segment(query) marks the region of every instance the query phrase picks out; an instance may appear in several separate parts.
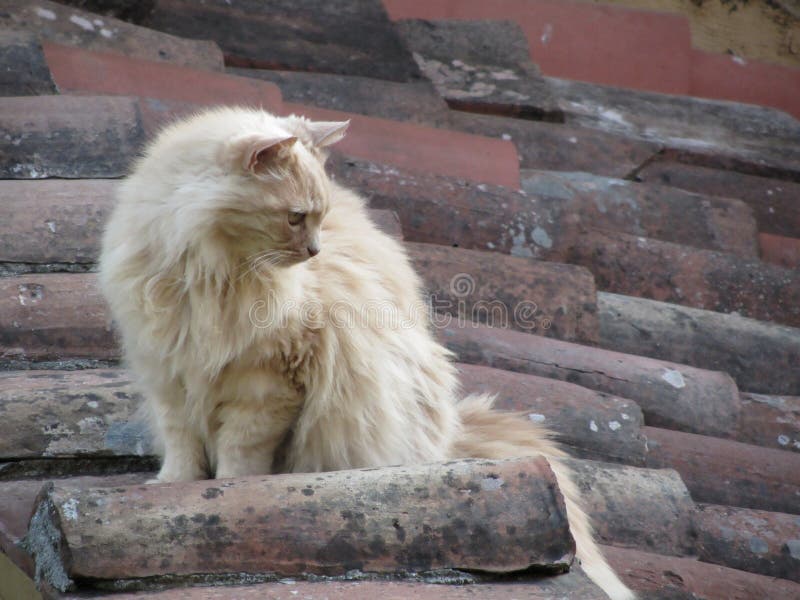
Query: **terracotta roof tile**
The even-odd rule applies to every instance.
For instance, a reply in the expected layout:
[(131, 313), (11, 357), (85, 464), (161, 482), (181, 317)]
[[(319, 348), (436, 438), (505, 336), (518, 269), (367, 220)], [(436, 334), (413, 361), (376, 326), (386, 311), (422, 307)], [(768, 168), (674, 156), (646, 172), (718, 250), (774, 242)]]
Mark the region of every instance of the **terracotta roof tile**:
[(792, 581), (761, 575), (699, 561), (691, 558), (665, 556), (633, 550), (606, 546), (604, 550), (614, 568), (619, 572), (626, 583), (644, 594), (663, 590), (690, 591), (695, 597), (746, 600), (757, 598), (792, 598), (800, 595), (800, 585)]
[(602, 347), (630, 354), (637, 354), (717, 371), (724, 371), (731, 375), (742, 390), (770, 394), (800, 395), (800, 374), (795, 366), (800, 363), (800, 329), (751, 319), (734, 313), (727, 314), (641, 298), (603, 292), (598, 292), (598, 307)]
[[(35, 561), (37, 575), (63, 593), (77, 579), (91, 578), (96, 585), (109, 580), (168, 576), (177, 580), (199, 574), (209, 578), (246, 573), (271, 573), (283, 578), (310, 574), (341, 577), (354, 569), (378, 574), (459, 569), (503, 574), (535, 567), (557, 573), (567, 570), (574, 554), (574, 543), (569, 533), (564, 504), (549, 464), (543, 458), (506, 461), (457, 461), (444, 464), (285, 475), (161, 485), (76, 490), (51, 486), (39, 496), (26, 541)], [(517, 503), (519, 496), (529, 498), (531, 502)], [(53, 532), (59, 537), (53, 546)]]
[(628, 234), (588, 229), (573, 241), (563, 242), (554, 252), (556, 259), (586, 267), (595, 276), (599, 290), (646, 298), (725, 313), (736, 313), (751, 318), (800, 328), (800, 272), (761, 262), (754, 258), (745, 260), (735, 255), (695, 248)]
[[(490, 574), (547, 562), (562, 571), (572, 555), (559, 493), (545, 462), (468, 463), (141, 487), (157, 464), (147, 433), (134, 416), (140, 395), (118, 364), (119, 354), (93, 273), (100, 227), (111, 203), (114, 182), (90, 179), (121, 177), (145, 139), (169, 120), (208, 104), (245, 102), (322, 119), (352, 119), (350, 133), (328, 165), (334, 177), (366, 195), (381, 226), (404, 242), (438, 306), (436, 335), (459, 355), (464, 392), (498, 392), (498, 405), (549, 425), (577, 459), (569, 459), (607, 557), (643, 598), (800, 596), (796, 564), (800, 486), (800, 326), (793, 301), (800, 219), (795, 200), (800, 173), (799, 123), (776, 110), (541, 77), (583, 72), (589, 80), (685, 93), (695, 76), (684, 18), (571, 2), (533, 1), (385, 3), (391, 16), (451, 20), (391, 24), (380, 1), (315, 3), (305, 14), (281, 0), (233, 6), (223, 0), (196, 5), (180, 0), (160, 0), (136, 17), (159, 27), (220, 41), (230, 65), (280, 66), (308, 72), (221, 71), (220, 51), (213, 43), (185, 40), (44, 1), (31, 5), (11, 0), (0, 21), (13, 27), (0, 37), (0, 58), (13, 73), (7, 93), (52, 94), (48, 77), (75, 96), (0, 97), (0, 176), (0, 224), (0, 386), (0, 571), (12, 560), (54, 598), (70, 578), (79, 584), (72, 596), (189, 584), (148, 594), (152, 598), (327, 597), (601, 597), (576, 565), (568, 575)], [(792, 99), (772, 92), (777, 72), (725, 60), (726, 68), (765, 84), (748, 92), (774, 105)], [(702, 93), (743, 97), (739, 78), (708, 79)], [(425, 499), (413, 477), (449, 470), (465, 479), (460, 487), (434, 475)], [(278, 14), (292, 36), (264, 35)], [(564, 54), (581, 30), (587, 54)], [(543, 499), (532, 504), (507, 491), (520, 486)], [(620, 49), (636, 39), (648, 42), (616, 62)], [(503, 312), (508, 328), (490, 328), (473, 321), (494, 322)], [(466, 510), (464, 489), (475, 499), (493, 497)], [(451, 532), (458, 510), (467, 532)], [(20, 56), (40, 69), (20, 72)], [(420, 79), (411, 51), (432, 81)], [(477, 21), (500, 16), (516, 23)], [(309, 511), (322, 497), (326, 510)]]
[(224, 0), (207, 0), (201, 4), (179, 0), (159, 0), (144, 22), (148, 27), (188, 38), (213, 39), (223, 50), (227, 64), (261, 68), (279, 68), (303, 71), (318, 71), (367, 76), (398, 81), (408, 81), (417, 78), (420, 73), (390, 22), (380, 0), (362, 0), (356, 4), (345, 2), (316, 2), (312, 5), (299, 6), (292, 2), (274, 2), (266, 3), (255, 1), (232, 5)]
[(761, 447), (712, 437), (645, 426), (643, 431), (647, 437), (649, 450), (648, 465), (654, 468), (674, 468), (680, 473), (695, 501), (781, 512), (800, 515), (800, 454)]
[[(427, 0), (420, 2), (384, 0), (391, 19), (412, 18), (435, 19), (512, 19), (525, 31), (533, 61), (540, 65), (545, 74), (598, 83), (653, 90), (668, 93), (686, 93), (688, 89), (688, 65), (691, 44), (688, 21), (684, 17), (654, 12), (632, 10), (620, 7), (551, 0), (496, 0), (489, 2), (471, 0), (454, 3), (443, 0)], [(636, 53), (629, 52), (632, 47), (637, 49)]]
[(410, 240), (501, 252), (542, 259), (559, 259), (555, 250), (569, 240), (580, 237), (584, 228), (593, 227), (655, 238), (701, 248), (721, 250), (747, 258), (756, 258), (758, 254), (756, 226), (749, 207), (737, 200), (685, 193), (667, 186), (635, 184), (629, 181), (578, 173), (522, 170), (522, 192), (484, 184), (478, 185), (457, 178), (403, 171), (371, 161), (360, 161), (335, 154), (328, 163), (335, 178), (366, 193), (372, 206), (393, 209), (401, 219), (406, 237)]
[(2, 77), (0, 81), (0, 96), (30, 96), (52, 94), (57, 92), (45, 60), (40, 41), (33, 33), (5, 28), (0, 31), (0, 66), (2, 66)]
[(740, 410), (737, 386), (726, 373), (700, 370), (689, 366), (550, 339), (532, 338), (521, 333), (500, 328), (451, 326), (439, 332), (440, 339), (463, 361), (570, 382), (587, 388), (633, 400), (640, 406), (648, 424), (723, 437), (735, 435)]
[(260, 106), (277, 113), (281, 108), (281, 96), (279, 88), (271, 83), (227, 74), (132, 57), (108, 51), (92, 51), (45, 41), (44, 48), (47, 62), (57, 85), (62, 92), (105, 94), (155, 98), (160, 100), (190, 102), (198, 106), (222, 104)]
[(0, 139), (0, 176), (6, 179), (21, 179), (93, 177), (119, 177), (126, 173), (130, 159), (140, 147), (144, 136), (135, 101), (131, 98), (98, 96), (88, 97), (54, 96), (0, 97), (0, 127), (5, 133)]
[(181, 38), (138, 26), (112, 17), (98, 15), (78, 8), (47, 0), (38, 0), (34, 3), (23, 0), (4, 0), (0, 23), (7, 27), (29, 31), (42, 40), (93, 50), (109, 50), (131, 57), (154, 61), (167, 62), (194, 68), (220, 71), (224, 68), (222, 53), (215, 43), (204, 39), (196, 40)]
[(786, 236), (797, 236), (800, 229), (800, 207), (796, 199), (800, 196), (800, 183), (687, 164), (659, 160), (647, 165), (638, 173), (638, 177), (646, 182), (659, 183), (703, 194), (738, 198), (749, 204), (753, 208), (759, 231)]
[(794, 515), (757, 510), (707, 504), (700, 505), (695, 517), (698, 534), (698, 546), (700, 560), (751, 572), (800, 582), (800, 572), (797, 568), (798, 542), (800, 538), (800, 519)]

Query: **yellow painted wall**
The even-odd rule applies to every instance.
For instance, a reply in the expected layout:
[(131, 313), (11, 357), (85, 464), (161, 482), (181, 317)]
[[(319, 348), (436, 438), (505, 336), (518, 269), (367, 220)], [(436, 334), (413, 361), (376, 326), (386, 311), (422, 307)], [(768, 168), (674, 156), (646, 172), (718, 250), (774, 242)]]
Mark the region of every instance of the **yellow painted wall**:
[(800, 0), (777, 0), (768, 3), (763, 0), (584, 0), (590, 2), (683, 14), (689, 18), (693, 44), (698, 49), (719, 53), (731, 52), (746, 58), (800, 68)]

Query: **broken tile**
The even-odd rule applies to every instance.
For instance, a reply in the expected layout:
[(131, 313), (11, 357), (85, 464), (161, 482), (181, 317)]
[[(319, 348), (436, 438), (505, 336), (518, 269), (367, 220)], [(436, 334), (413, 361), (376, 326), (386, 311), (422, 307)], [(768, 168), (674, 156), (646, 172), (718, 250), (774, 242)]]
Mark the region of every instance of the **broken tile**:
[(793, 180), (800, 180), (800, 149), (796, 146), (800, 134), (800, 122), (783, 112), (765, 107), (609, 87), (558, 79), (547, 79), (564, 113), (566, 122), (651, 140), (663, 145), (667, 156), (674, 156), (684, 163), (732, 170)]
[(563, 115), (557, 101), (548, 84), (529, 57), (527, 42), (521, 29), (510, 21), (404, 20), (397, 22), (398, 31), (411, 51), (421, 71), (432, 83), (451, 108), (468, 111), (558, 122), (563, 121)]
[(691, 38), (688, 21), (685, 16), (631, 9), (626, 7), (557, 0), (495, 0), (491, 3), (480, 0), (462, 0), (456, 3), (448, 0), (383, 0), (391, 19), (449, 19), (470, 20), (502, 18), (515, 21), (525, 33), (530, 49), (530, 56), (545, 74), (577, 80), (670, 93), (686, 93), (688, 89)]
[(337, 180), (368, 198), (371, 206), (393, 209), (401, 218), (407, 240), (508, 253), (548, 259), (562, 239), (578, 235), (581, 226), (591, 226), (638, 235), (645, 235), (698, 247), (723, 250), (745, 257), (757, 257), (755, 224), (749, 208), (743, 203), (727, 199), (694, 195), (663, 186), (650, 186), (585, 174), (523, 170), (523, 193), (488, 185), (476, 185), (456, 178), (402, 171), (373, 162), (361, 161), (335, 154), (328, 162), (328, 169)]

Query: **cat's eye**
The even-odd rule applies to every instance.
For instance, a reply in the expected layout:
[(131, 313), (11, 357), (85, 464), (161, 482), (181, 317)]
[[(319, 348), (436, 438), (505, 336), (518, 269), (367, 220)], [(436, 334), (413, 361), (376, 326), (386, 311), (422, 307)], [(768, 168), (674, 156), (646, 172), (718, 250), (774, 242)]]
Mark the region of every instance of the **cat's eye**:
[(299, 225), (305, 220), (306, 214), (305, 212), (290, 211), (288, 214), (288, 221), (290, 225), (295, 226)]

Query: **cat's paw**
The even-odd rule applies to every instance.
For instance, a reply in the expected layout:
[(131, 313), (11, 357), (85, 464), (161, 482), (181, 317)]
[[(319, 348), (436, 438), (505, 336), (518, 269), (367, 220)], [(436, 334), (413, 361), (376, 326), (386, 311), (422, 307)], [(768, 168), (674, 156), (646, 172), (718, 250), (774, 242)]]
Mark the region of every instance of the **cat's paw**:
[(157, 478), (152, 478), (145, 481), (145, 485), (159, 484), (164, 482), (156, 477)]

